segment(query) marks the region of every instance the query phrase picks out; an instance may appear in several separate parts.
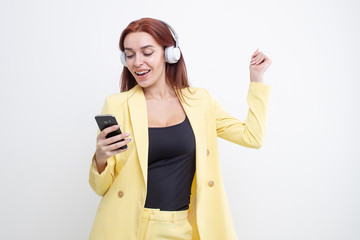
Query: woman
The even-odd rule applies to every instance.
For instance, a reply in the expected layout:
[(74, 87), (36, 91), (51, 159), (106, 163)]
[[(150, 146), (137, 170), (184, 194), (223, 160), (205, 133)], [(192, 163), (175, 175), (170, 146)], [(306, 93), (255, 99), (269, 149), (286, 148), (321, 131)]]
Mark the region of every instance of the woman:
[[(177, 48), (177, 37), (175, 31), (165, 23), (151, 18), (145, 18), (133, 22), (123, 31), (120, 40), (120, 48), (122, 52), (122, 61), (125, 65), (122, 75), (122, 92), (107, 97), (102, 113), (115, 115), (124, 134), (106, 139), (105, 136), (120, 126), (108, 127), (97, 135), (97, 147), (90, 170), (89, 182), (94, 191), (103, 197), (99, 205), (90, 237), (90, 239), (112, 240), (117, 239), (200, 239), (204, 240), (219, 239), (237, 239), (223, 185), (218, 155), (217, 136), (247, 147), (259, 148), (263, 140), (266, 123), (267, 103), (271, 88), (263, 83), (264, 73), (271, 63), (269, 58), (257, 50), (252, 56), (250, 64), (250, 84), (248, 96), (249, 112), (244, 122), (229, 115), (204, 89), (189, 87), (184, 60)], [(128, 149), (115, 150), (127, 143)], [(121, 139), (125, 141), (115, 143)]]

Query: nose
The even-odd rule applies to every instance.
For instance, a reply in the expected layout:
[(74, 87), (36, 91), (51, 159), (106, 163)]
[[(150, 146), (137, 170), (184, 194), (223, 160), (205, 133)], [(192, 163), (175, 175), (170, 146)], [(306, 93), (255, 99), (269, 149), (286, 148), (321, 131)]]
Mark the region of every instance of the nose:
[(134, 61), (135, 68), (136, 67), (140, 67), (144, 62), (142, 57), (141, 54), (136, 54)]

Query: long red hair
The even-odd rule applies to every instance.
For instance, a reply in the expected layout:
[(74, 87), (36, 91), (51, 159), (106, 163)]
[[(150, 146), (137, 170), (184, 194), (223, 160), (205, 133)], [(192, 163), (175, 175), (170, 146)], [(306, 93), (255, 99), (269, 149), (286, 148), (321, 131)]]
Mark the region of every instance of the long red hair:
[[(160, 21), (155, 19), (149, 18), (143, 18), (138, 20), (131, 22), (123, 31), (120, 37), (119, 46), (121, 51), (124, 51), (124, 40), (127, 34), (135, 32), (145, 32), (151, 35), (155, 40), (159, 44), (165, 48), (169, 46), (175, 46), (176, 42), (170, 30), (167, 25)], [(173, 86), (178, 96), (179, 96), (183, 99), (180, 89), (186, 88), (190, 87), (189, 86), (187, 74), (185, 63), (183, 55), (181, 53), (181, 57), (177, 63), (173, 64), (166, 63), (165, 70), (166, 81), (172, 86)], [(134, 87), (137, 83), (135, 79), (132, 75), (130, 71), (124, 66), (121, 76), (121, 92), (129, 90)]]

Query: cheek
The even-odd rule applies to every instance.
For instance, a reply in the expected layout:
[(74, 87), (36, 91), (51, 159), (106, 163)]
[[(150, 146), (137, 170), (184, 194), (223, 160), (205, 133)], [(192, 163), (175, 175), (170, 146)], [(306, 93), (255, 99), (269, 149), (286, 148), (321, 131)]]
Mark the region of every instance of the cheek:
[(147, 57), (145, 61), (145, 62), (152, 70), (157, 72), (158, 71), (162, 71), (165, 67), (165, 56), (162, 54), (165, 54), (160, 52), (155, 54), (155, 53), (150, 56)]
[(153, 54), (151, 57), (152, 62), (158, 66), (165, 63), (165, 57), (164, 52), (160, 52), (155, 55)]

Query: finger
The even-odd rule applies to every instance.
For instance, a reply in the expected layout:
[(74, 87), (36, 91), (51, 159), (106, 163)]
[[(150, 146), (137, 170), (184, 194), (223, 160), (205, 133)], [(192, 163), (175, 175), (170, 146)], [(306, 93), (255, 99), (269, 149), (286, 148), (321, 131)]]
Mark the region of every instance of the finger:
[(267, 68), (271, 65), (272, 61), (270, 58), (265, 58), (264, 63), (263, 61), (264, 67), (264, 69), (267, 70)]
[[(106, 155), (110, 154), (109, 151), (111, 151), (115, 149), (117, 149), (113, 147), (114, 143), (119, 142), (123, 142), (125, 138), (126, 137), (132, 135), (129, 133), (124, 133), (107, 139), (99, 139), (97, 142), (97, 149), (102, 152), (107, 152)], [(120, 146), (120, 147), (126, 144), (127, 143), (125, 143)]]
[(262, 63), (266, 63), (266, 64), (270, 65), (272, 61), (271, 60), (270, 58), (265, 55), (264, 54), (264, 58), (262, 62)]
[(118, 149), (113, 151), (112, 152), (113, 155), (121, 153), (128, 150), (128, 148), (129, 150), (131, 146), (127, 145), (127, 148), (122, 149)]
[(112, 150), (111, 154), (114, 155), (127, 151), (129, 149), (129, 145), (127, 148), (113, 151)]
[(106, 151), (112, 152), (113, 151), (119, 149), (119, 148), (124, 146), (128, 144), (132, 139), (130, 138), (128, 139), (127, 139), (123, 141), (109, 145), (105, 147)]
[(117, 135), (109, 138), (105, 140), (104, 141), (104, 145), (109, 145), (113, 143), (124, 139), (130, 136), (132, 134), (130, 133), (124, 133)]
[(267, 61), (271, 63), (273, 61), (266, 55), (264, 55), (265, 59), (265, 61)]
[(252, 58), (254, 58), (256, 56), (259, 51), (259, 48), (253, 53)]
[(120, 128), (120, 125), (114, 125), (106, 128), (102, 131), (101, 131), (99, 135), (101, 134), (101, 136), (99, 137), (105, 138), (108, 133), (115, 131)]
[(265, 58), (263, 54), (262, 56), (259, 56), (261, 57), (257, 60), (256, 64), (258, 65), (261, 64), (264, 60)]
[(255, 64), (259, 62), (259, 60), (263, 57), (263, 53), (260, 52), (251, 62), (251, 64)]
[(256, 59), (257, 58), (264, 53), (260, 52), (259, 52), (251, 59)]

